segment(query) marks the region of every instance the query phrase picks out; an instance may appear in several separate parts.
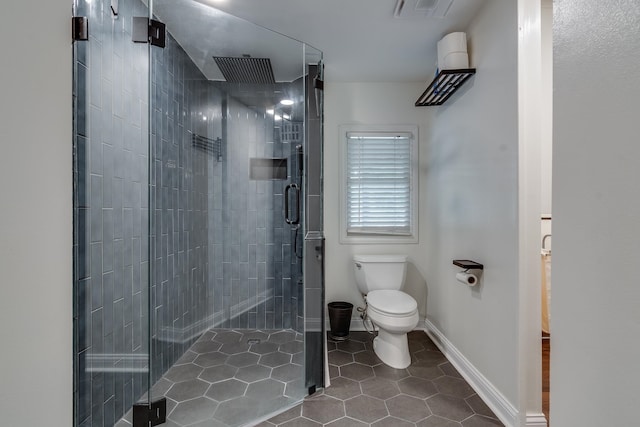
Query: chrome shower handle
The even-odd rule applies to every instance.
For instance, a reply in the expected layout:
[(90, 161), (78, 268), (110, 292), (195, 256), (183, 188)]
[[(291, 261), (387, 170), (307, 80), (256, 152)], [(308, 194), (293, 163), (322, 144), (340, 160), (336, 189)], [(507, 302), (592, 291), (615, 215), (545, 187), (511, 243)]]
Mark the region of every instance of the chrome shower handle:
[[(285, 204), (284, 208), (285, 212), (285, 219), (286, 223), (291, 225), (295, 225), (299, 224), (300, 220), (300, 188), (297, 183), (288, 184), (285, 188), (285, 195), (284, 193)], [(294, 189), (296, 193), (296, 217), (293, 221), (289, 216), (289, 190)]]

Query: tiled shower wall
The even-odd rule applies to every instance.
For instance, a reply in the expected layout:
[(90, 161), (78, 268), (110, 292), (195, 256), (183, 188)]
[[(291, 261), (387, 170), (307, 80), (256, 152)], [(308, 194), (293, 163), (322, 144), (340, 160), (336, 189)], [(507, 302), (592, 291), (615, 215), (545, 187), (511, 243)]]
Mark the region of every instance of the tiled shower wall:
[(112, 20), (109, 8), (100, 2), (78, 1), (75, 14), (89, 17), (90, 38), (89, 42), (75, 42), (74, 119), (74, 215), (74, 274), (75, 416), (77, 424), (83, 426), (112, 425), (147, 387), (146, 374), (148, 347), (147, 319), (148, 273), (149, 260), (148, 255), (148, 79), (147, 46), (131, 43), (131, 16), (146, 16), (146, 9), (141, 2), (126, 0), (120, 2), (121, 19)]
[[(152, 381), (160, 377), (205, 329), (212, 326), (262, 328), (293, 328), (302, 331), (302, 305), (301, 264), (293, 252), (294, 231), (283, 220), (283, 186), (296, 179), (295, 144), (281, 139), (271, 117), (262, 116), (221, 92), (218, 83), (208, 82), (169, 34), (166, 49), (152, 48), (152, 83), (148, 83), (148, 45), (131, 42), (131, 16), (147, 16), (147, 9), (139, 0), (119, 0), (119, 19), (113, 20), (108, 3), (79, 1), (75, 15), (89, 16), (90, 41), (74, 43), (75, 54), (74, 233), (75, 410), (77, 426), (109, 426), (114, 424), (148, 388), (149, 314), (152, 319)], [(290, 157), (288, 181), (251, 181), (248, 177), (249, 157)], [(222, 145), (221, 157), (192, 145), (193, 133), (213, 140), (220, 138)], [(151, 131), (148, 122), (149, 96), (151, 100)], [(149, 136), (151, 132), (151, 173), (149, 169)]]
[(151, 146), (153, 162), (151, 169), (151, 232), (152, 274), (151, 278), (152, 318), (152, 383), (160, 378), (190, 346), (209, 325), (208, 320), (211, 315), (213, 294), (208, 282), (208, 232), (209, 164), (214, 162), (213, 173), (218, 169), (217, 160), (206, 151), (193, 144), (193, 135), (209, 138), (216, 132), (221, 132), (221, 115), (217, 113), (217, 120), (203, 121), (203, 113), (215, 106), (220, 110), (221, 97), (173, 38), (168, 34), (166, 48), (151, 48), (152, 73), (151, 78)]
[[(298, 313), (302, 313), (301, 298), (301, 286), (298, 280), (301, 276), (301, 263), (294, 251), (295, 230), (285, 222), (284, 207), (284, 188), (289, 183), (301, 184), (296, 161), (296, 146), (302, 139), (283, 138), (281, 130), (282, 124), (274, 125), (273, 116), (254, 111), (233, 98), (228, 98), (224, 118), (226, 138), (221, 197), (214, 197), (214, 202), (219, 201), (210, 218), (222, 217), (222, 221), (213, 221), (215, 254), (210, 260), (214, 267), (215, 273), (212, 278), (216, 295), (214, 304), (218, 327), (272, 329), (291, 328), (299, 330), (303, 325), (298, 320)], [(250, 158), (288, 158), (287, 180), (250, 180)], [(302, 257), (301, 230), (297, 247), (298, 256)], [(221, 233), (223, 240), (215, 240), (215, 235)], [(293, 194), (290, 203), (295, 203)]]

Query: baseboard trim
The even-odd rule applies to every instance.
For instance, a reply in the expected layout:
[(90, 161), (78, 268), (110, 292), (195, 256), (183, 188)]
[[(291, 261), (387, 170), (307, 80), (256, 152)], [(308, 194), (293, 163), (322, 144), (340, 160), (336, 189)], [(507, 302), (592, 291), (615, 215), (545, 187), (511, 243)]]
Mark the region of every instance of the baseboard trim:
[[(516, 427), (520, 424), (518, 420), (519, 416), (518, 410), (505, 398), (481, 372), (477, 370), (474, 366), (446, 337), (437, 327), (426, 318), (424, 322), (425, 327), (425, 331), (449, 361), (459, 372), (498, 418), (507, 427)], [(526, 424), (533, 426), (540, 426), (540, 424)]]
[(527, 413), (526, 416), (526, 427), (546, 427), (548, 426), (548, 422), (545, 415), (542, 413)]

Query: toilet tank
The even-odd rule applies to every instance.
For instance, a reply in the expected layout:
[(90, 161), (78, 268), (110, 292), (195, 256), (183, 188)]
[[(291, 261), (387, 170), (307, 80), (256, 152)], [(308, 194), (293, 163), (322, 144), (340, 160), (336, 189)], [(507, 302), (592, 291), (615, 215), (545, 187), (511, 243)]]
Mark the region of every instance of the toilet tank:
[(366, 294), (371, 291), (376, 290), (400, 290), (404, 284), (406, 269), (407, 255), (354, 255), (353, 261), (356, 283), (361, 293)]

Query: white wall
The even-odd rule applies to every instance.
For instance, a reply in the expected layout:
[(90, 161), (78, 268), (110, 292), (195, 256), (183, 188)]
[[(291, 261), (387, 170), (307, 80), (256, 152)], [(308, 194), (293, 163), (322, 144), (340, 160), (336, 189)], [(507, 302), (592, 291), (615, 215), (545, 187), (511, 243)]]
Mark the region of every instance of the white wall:
[[(518, 20), (516, 2), (489, 2), (475, 18), (467, 32), (471, 66), (478, 68), (475, 77), (443, 106), (437, 108), (428, 140), (427, 167), (423, 193), (427, 195), (425, 223), (421, 225), (427, 248), (423, 253), (428, 289), (427, 318), (515, 408), (518, 404), (518, 188), (518, 109), (517, 64)], [(485, 269), (479, 285), (474, 288), (466, 287), (455, 281), (456, 268), (452, 264), (452, 259), (469, 259), (484, 263)]]
[(542, 0), (541, 5), (541, 32), (542, 54), (542, 89), (541, 94), (543, 107), (540, 111), (541, 117), (540, 137), (541, 159), (541, 213), (546, 214), (551, 214), (552, 210), (552, 197), (551, 193), (552, 185), (552, 121), (553, 111), (552, 107), (553, 93), (553, 56), (552, 25), (553, 5), (552, 0)]
[[(355, 307), (363, 305), (363, 300), (356, 286), (353, 272), (352, 259), (354, 253), (400, 253), (409, 255), (410, 259), (405, 286), (405, 290), (417, 300), (421, 316), (425, 314), (427, 288), (425, 282), (428, 273), (425, 269), (425, 258), (427, 251), (425, 233), (422, 225), (425, 220), (426, 197), (423, 185), (425, 180), (427, 157), (426, 142), (430, 113), (427, 109), (414, 107), (415, 101), (425, 88), (424, 83), (325, 83), (324, 162), (324, 223), (326, 238), (326, 279), (326, 302), (347, 301), (353, 303)], [(342, 124), (414, 124), (419, 126), (420, 185), (419, 204), (419, 242), (415, 244), (389, 244), (385, 245), (373, 244), (341, 244), (339, 240), (340, 214), (340, 157), (342, 150), (340, 144), (338, 127)], [(354, 316), (358, 315), (354, 309)]]
[[(6, 5), (0, 18), (0, 38), (4, 40), (2, 65), (0, 72), (0, 179), (2, 183), (0, 217), (0, 339), (2, 347), (0, 370), (0, 424), (8, 426), (37, 426), (42, 425), (67, 427), (72, 425), (72, 126), (70, 15), (72, 3), (68, 0), (31, 2), (14, 2)], [(33, 30), (44, 36), (29, 36)]]
[(637, 164), (640, 157), (638, 106), (640, 95), (640, 29), (638, 22), (640, 3), (631, 1), (576, 2), (556, 0), (554, 4), (554, 91), (553, 204), (554, 226), (552, 311), (551, 322), (553, 345), (551, 356), (551, 424), (557, 426), (638, 426), (638, 403), (640, 399), (640, 313), (640, 288), (637, 277), (640, 248), (640, 169)]

